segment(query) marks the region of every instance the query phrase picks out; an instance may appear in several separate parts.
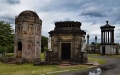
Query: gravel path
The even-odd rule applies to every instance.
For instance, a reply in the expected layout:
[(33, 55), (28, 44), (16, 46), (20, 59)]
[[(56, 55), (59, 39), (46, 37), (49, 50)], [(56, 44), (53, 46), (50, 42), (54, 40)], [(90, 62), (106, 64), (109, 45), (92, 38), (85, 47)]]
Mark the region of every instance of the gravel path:
[(103, 65), (107, 65), (112, 64), (116, 65), (116, 67), (107, 71), (103, 72), (102, 75), (120, 75), (120, 58), (116, 58), (105, 56), (99, 56), (101, 57), (97, 57), (108, 61), (106, 64)]
[[(99, 66), (111, 65), (112, 64), (116, 65), (116, 67), (107, 71), (105, 71), (100, 75), (120, 75), (120, 58), (116, 58), (108, 56), (96, 56), (96, 58), (100, 58), (106, 60), (108, 62), (105, 64)], [(66, 73), (57, 74), (60, 75), (80, 75), (81, 72), (64, 72)]]

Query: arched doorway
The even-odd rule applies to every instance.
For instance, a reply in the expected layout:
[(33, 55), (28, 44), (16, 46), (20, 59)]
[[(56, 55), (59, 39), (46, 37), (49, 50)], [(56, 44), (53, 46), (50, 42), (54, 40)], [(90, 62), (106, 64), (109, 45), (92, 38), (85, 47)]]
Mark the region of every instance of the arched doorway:
[(18, 48), (17, 53), (17, 57), (20, 58), (22, 57), (22, 43), (20, 42), (18, 42)]

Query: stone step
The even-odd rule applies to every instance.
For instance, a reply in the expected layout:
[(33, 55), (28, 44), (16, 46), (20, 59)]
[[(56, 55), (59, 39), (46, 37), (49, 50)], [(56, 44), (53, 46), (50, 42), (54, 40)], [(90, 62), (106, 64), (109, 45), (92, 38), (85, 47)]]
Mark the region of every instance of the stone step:
[(10, 64), (16, 64), (17, 60), (12, 61), (8, 62)]
[(97, 62), (93, 62), (94, 67), (95, 66), (99, 66), (100, 64)]
[(60, 64), (62, 66), (71, 66), (71, 64), (62, 64), (64, 63)]
[(90, 61), (86, 63), (84, 64), (86, 65), (90, 65), (97, 66), (101, 65), (97, 62)]

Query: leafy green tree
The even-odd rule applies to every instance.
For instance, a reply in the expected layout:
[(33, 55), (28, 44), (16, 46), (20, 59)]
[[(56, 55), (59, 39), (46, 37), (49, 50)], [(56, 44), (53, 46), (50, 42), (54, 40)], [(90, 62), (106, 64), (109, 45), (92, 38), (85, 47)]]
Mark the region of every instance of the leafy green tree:
[(43, 52), (47, 50), (48, 46), (48, 37), (44, 36), (41, 36), (41, 51)]
[(12, 29), (12, 25), (11, 27), (10, 23), (5, 23), (4, 21), (0, 21), (0, 51), (1, 53), (6, 51), (9, 52), (13, 52), (14, 48), (13, 50), (14, 46), (13, 48), (14, 42), (14, 32), (13, 34), (14, 30)]

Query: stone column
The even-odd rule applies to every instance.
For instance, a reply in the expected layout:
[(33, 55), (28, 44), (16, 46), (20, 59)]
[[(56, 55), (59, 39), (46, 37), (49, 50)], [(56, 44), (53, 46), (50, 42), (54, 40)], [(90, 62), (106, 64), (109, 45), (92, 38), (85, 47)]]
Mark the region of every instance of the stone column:
[[(88, 49), (89, 50), (88, 46), (89, 48), (89, 37), (90, 37), (88, 33), (87, 36), (87, 51)], [(80, 46), (80, 48), (81, 48), (81, 47)], [(88, 52), (89, 52), (90, 51), (88, 51)]]
[(97, 36), (95, 36), (95, 45), (97, 48)]
[(103, 31), (101, 31), (101, 43), (103, 43)]
[(112, 35), (112, 30), (111, 32), (111, 44), (113, 40), (112, 39), (113, 38)]
[(107, 42), (107, 30), (106, 32), (106, 44)]
[(109, 42), (109, 30), (108, 32), (108, 44)]
[(112, 32), (112, 38), (113, 36), (112, 40), (113, 38), (113, 44), (114, 42), (114, 29)]
[(112, 31), (110, 31), (110, 43), (112, 43)]
[(103, 38), (104, 36), (103, 41), (104, 39), (103, 43), (105, 43), (105, 32), (103, 30), (104, 35)]

